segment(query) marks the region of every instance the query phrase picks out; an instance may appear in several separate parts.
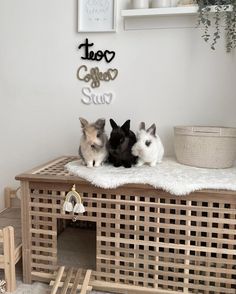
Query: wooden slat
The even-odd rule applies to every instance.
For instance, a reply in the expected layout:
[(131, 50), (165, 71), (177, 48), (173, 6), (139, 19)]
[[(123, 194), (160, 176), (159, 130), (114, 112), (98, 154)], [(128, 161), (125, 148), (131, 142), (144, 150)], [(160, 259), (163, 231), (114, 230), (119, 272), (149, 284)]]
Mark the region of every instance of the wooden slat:
[(49, 239), (42, 238), (36, 237), (32, 237), (32, 242), (41, 243), (45, 243), (49, 245), (49, 244), (53, 244), (53, 240)]
[(80, 294), (86, 294), (90, 279), (92, 271), (91, 270), (87, 270), (85, 276), (82, 286)]
[[(167, 210), (169, 209), (182, 210), (198, 211), (202, 212), (203, 211), (203, 207), (201, 206), (194, 206), (186, 204), (187, 205), (175, 204), (173, 207), (173, 204), (156, 202), (152, 202), (151, 205), (152, 207), (157, 209), (159, 208), (163, 208)], [(96, 198), (96, 202), (99, 203), (107, 204), (126, 205), (134, 205), (137, 207), (143, 207), (150, 208), (150, 202), (140, 201), (139, 200), (136, 202), (128, 200), (122, 200), (112, 199)], [(235, 209), (222, 208), (216, 207), (205, 207), (204, 206), (204, 211), (208, 212), (229, 213), (235, 213)], [(89, 201), (94, 202), (95, 199), (91, 197), (86, 197), (86, 201)], [(44, 195), (44, 197), (48, 198), (48, 195)], [(60, 196), (55, 196), (59, 199), (60, 199)], [(120, 195), (116, 195), (117, 199)], [(40, 197), (42, 197), (42, 194), (40, 194)], [(225, 203), (225, 201), (222, 202)], [(216, 202), (218, 201), (217, 199)]]
[(43, 252), (54, 253), (58, 252), (56, 250), (56, 248), (51, 248), (39, 246), (32, 246), (31, 249), (33, 251), (38, 251)]
[(69, 284), (71, 280), (72, 274), (74, 269), (72, 268), (70, 268), (67, 273), (66, 278), (63, 284), (62, 291), (61, 289), (61, 294), (66, 294), (69, 287)]
[[(114, 240), (114, 238), (110, 237), (98, 237), (97, 240), (100, 241), (113, 242), (115, 241), (121, 243), (135, 245), (152, 246), (149, 241), (133, 240), (128, 240), (121, 238)], [(201, 252), (203, 251), (203, 247), (199, 246), (192, 246), (190, 245), (189, 247), (183, 244), (177, 244), (161, 243), (161, 246), (159, 247), (168, 248), (172, 247), (170, 248), (181, 250), (193, 250), (197, 252)], [(231, 249), (233, 250), (227, 249), (226, 251), (224, 248), (204, 247), (204, 251), (207, 252), (212, 253), (225, 254), (225, 253), (234, 255), (235, 254), (235, 250)]]
[(3, 229), (3, 237), (4, 241), (3, 245), (4, 257), (4, 268), (7, 291), (11, 292), (15, 291), (16, 287), (16, 283), (15, 264), (15, 251), (14, 232), (14, 228), (12, 227), (7, 227)]
[(33, 203), (31, 202), (29, 203), (30, 207), (47, 208), (51, 208), (60, 209), (61, 207), (60, 205), (56, 205), (56, 203), (52, 208), (52, 204), (42, 203), (43, 202), (39, 203)]
[(30, 229), (31, 234), (32, 233), (39, 234), (49, 235), (52, 236), (56, 236), (57, 234), (57, 232), (43, 229), (32, 229), (34, 228)]
[(51, 291), (51, 294), (56, 294), (59, 287), (60, 282), (64, 272), (65, 268), (64, 266), (63, 266), (59, 268), (58, 273), (56, 277), (56, 278), (55, 282)]
[(77, 270), (75, 277), (74, 283), (72, 288), (71, 289), (70, 294), (76, 294), (76, 293), (79, 283), (81, 277), (82, 271), (80, 268), (79, 270)]
[[(72, 290), (71, 289), (74, 285), (74, 283), (69, 283), (68, 286), (68, 290)], [(77, 293), (78, 290), (81, 290), (82, 285), (79, 285), (79, 283), (76, 290), (77, 291), (73, 293)], [(93, 287), (92, 286), (88, 286), (87, 289), (87, 291), (92, 291)], [(59, 284), (59, 288), (62, 288), (64, 283), (65, 282), (60, 282)], [(50, 281), (50, 282), (49, 286), (53, 286), (55, 283), (54, 281)]]
[(15, 250), (15, 263), (16, 263), (21, 259), (22, 255), (22, 244), (20, 244)]
[(55, 281), (55, 274), (45, 272), (33, 271), (31, 272), (32, 278), (33, 276), (36, 281), (35, 277), (36, 278), (41, 278), (49, 281), (54, 279)]
[(175, 292), (161, 289), (143, 288), (145, 287), (131, 285), (121, 284), (115, 284), (110, 282), (95, 280), (91, 282), (91, 284), (93, 287), (95, 289), (99, 291), (105, 291), (117, 293), (128, 294), (126, 293), (133, 294), (174, 294), (181, 293), (183, 292), (175, 291)]
[(38, 261), (38, 262), (47, 260), (48, 261), (55, 261), (56, 259), (56, 257), (52, 256), (48, 256), (48, 255), (46, 256), (38, 254), (32, 254), (31, 257), (33, 261), (34, 259)]
[(39, 263), (38, 259), (37, 262), (32, 262), (32, 268), (37, 268), (37, 270), (44, 269), (51, 270), (55, 270), (59, 267), (55, 265), (47, 264)]
[(30, 198), (29, 183), (22, 180), (21, 185), (22, 196), (21, 203), (21, 214), (22, 234), (22, 245), (23, 265), (23, 279), (24, 283), (30, 284), (31, 282), (31, 246), (30, 233), (29, 235), (31, 225), (29, 215), (30, 208), (29, 207)]
[[(109, 289), (107, 287), (106, 289), (106, 284), (110, 284), (111, 287), (113, 284), (113, 289), (117, 289), (117, 293), (135, 293), (133, 289), (137, 289), (137, 294), (139, 290), (142, 293), (148, 293), (148, 288), (146, 287), (139, 287), (132, 285), (125, 284), (123, 285), (120, 283), (117, 284), (104, 282), (103, 281), (99, 279), (104, 276), (104, 273), (95, 273), (97, 280), (91, 281), (91, 284), (95, 290), (102, 290), (104, 291)], [(179, 286), (196, 289), (195, 290), (195, 292), (198, 293), (196, 290), (200, 290), (204, 293), (203, 291), (206, 291), (206, 286), (199, 284), (201, 283), (197, 284), (182, 283), (177, 286)], [(172, 286), (176, 286), (176, 282), (175, 281), (167, 280), (160, 280), (157, 282), (161, 285)], [(208, 285), (207, 290), (211, 291), (214, 293), (219, 293), (219, 288), (214, 286), (209, 286)], [(149, 291), (152, 293), (166, 293), (163, 291), (159, 288), (159, 290), (150, 288)], [(230, 293), (231, 294), (235, 294), (235, 289), (229, 289), (231, 290), (224, 289), (224, 294)], [(171, 291), (171, 289), (168, 293), (174, 294), (179, 293), (183, 293), (182, 291), (178, 292), (179, 291)], [(127, 290), (125, 291), (127, 292), (119, 292), (120, 287)], [(114, 275), (105, 273), (109, 277), (113, 277)], [(127, 276), (125, 274), (123, 278)], [(99, 283), (100, 287), (97, 287)], [(141, 279), (138, 280), (141, 281)], [(134, 278), (129, 278), (132, 279)]]

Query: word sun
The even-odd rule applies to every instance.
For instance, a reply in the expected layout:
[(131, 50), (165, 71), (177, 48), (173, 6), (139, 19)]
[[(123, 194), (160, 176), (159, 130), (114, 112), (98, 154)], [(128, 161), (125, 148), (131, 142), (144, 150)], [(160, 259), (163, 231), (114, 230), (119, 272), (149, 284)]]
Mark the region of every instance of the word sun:
[(113, 94), (108, 92), (109, 93), (96, 93), (92, 92), (92, 90), (88, 87), (84, 87), (82, 90), (82, 92), (85, 97), (84, 96), (81, 100), (84, 104), (88, 105), (93, 104), (97, 105), (100, 104), (109, 104), (112, 102), (113, 98)]

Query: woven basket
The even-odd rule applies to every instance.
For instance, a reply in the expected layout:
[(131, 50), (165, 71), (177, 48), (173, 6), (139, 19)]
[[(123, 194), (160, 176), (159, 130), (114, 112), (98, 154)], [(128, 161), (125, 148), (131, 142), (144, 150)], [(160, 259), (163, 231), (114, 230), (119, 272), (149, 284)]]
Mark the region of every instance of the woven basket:
[(175, 151), (176, 157), (178, 162), (184, 164), (197, 167), (212, 168), (227, 168), (232, 167), (236, 158), (236, 128), (222, 127), (211, 127), (203, 126), (199, 127), (189, 126), (179, 126), (174, 128), (174, 139)]

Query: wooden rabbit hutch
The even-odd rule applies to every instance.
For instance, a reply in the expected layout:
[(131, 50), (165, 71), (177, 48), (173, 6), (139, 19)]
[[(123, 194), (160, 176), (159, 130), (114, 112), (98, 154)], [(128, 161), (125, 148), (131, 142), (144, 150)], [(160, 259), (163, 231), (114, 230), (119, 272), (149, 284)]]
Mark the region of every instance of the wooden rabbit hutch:
[(60, 220), (71, 220), (76, 216), (71, 213), (64, 213), (62, 208), (66, 193), (71, 190), (73, 183), (82, 197), (86, 212), (75, 217), (80, 221), (87, 221), (95, 223), (96, 227), (95, 267), (90, 285), (95, 289), (119, 293), (180, 293), (217, 294), (236, 293), (236, 192), (211, 190), (192, 193), (187, 196), (175, 196), (147, 185), (130, 184), (114, 189), (104, 189), (96, 187), (78, 177), (69, 174), (64, 169), (65, 164), (78, 158), (72, 157), (61, 157), (42, 166), (20, 175), (15, 178), (21, 181), (22, 195), (23, 256), (24, 282), (29, 283), (33, 281), (49, 281), (54, 279), (59, 268), (58, 261), (58, 235), (60, 231)]

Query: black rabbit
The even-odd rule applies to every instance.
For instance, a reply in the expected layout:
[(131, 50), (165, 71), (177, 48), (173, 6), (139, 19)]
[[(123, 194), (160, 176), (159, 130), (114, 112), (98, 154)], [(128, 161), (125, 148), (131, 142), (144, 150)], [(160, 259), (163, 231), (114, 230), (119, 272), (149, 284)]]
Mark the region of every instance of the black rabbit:
[(136, 142), (136, 137), (134, 133), (130, 130), (130, 120), (127, 120), (121, 127), (117, 125), (115, 121), (112, 119), (110, 119), (110, 125), (111, 123), (112, 130), (108, 144), (109, 158), (108, 157), (109, 162), (113, 164), (115, 167), (124, 166), (125, 168), (129, 168), (134, 164), (136, 163), (137, 157), (133, 156), (131, 152), (132, 147)]

